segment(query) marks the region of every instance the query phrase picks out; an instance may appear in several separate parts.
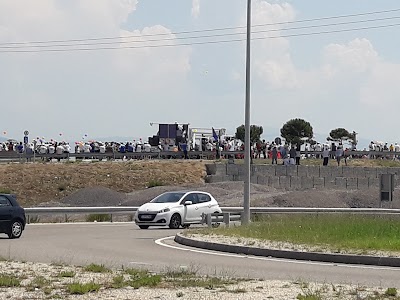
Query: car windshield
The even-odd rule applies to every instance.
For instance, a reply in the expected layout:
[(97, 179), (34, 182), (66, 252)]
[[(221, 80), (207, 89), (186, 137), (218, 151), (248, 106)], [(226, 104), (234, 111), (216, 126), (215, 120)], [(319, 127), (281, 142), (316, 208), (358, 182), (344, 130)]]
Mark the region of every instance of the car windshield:
[(149, 202), (156, 203), (174, 203), (179, 201), (185, 193), (181, 192), (169, 192), (160, 195)]

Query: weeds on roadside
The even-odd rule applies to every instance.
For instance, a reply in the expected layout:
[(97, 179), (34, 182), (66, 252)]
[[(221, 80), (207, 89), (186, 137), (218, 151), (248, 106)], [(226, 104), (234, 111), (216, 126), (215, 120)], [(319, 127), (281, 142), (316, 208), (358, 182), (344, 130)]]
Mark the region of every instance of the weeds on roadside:
[(19, 287), (21, 282), (20, 283), (20, 279), (14, 276), (6, 275), (4, 274), (0, 274), (0, 287)]
[(73, 271), (63, 271), (59, 273), (58, 277), (66, 277), (70, 278), (75, 277), (76, 273)]
[(103, 265), (93, 264), (93, 263), (84, 267), (84, 270), (88, 272), (99, 273), (106, 273), (111, 272), (111, 270), (107, 268)]
[(111, 220), (111, 215), (107, 214), (91, 214), (86, 217), (86, 222), (110, 222)]
[(101, 285), (94, 282), (86, 283), (83, 284), (78, 282), (73, 282), (75, 283), (68, 284), (66, 288), (66, 289), (69, 294), (73, 294), (82, 295), (87, 293), (96, 292), (100, 289)]
[(164, 183), (162, 181), (155, 179), (151, 180), (147, 183), (147, 188), (150, 188), (160, 186), (164, 186)]
[(11, 189), (2, 187), (0, 187), (0, 193), (5, 194), (11, 194), (13, 193)]
[(385, 293), (385, 296), (393, 296), (393, 297), (397, 296), (397, 289), (395, 288), (389, 288), (385, 291), (384, 295)]
[(27, 291), (33, 291), (36, 289), (42, 289), (50, 285), (51, 281), (42, 276), (36, 276), (26, 287)]

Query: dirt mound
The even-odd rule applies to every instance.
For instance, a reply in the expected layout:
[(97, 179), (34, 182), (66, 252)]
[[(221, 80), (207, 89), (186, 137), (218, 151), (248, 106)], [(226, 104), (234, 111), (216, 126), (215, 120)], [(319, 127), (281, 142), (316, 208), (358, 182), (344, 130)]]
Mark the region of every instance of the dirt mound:
[[(53, 201), (58, 202), (62, 199), (70, 196), (81, 189), (97, 187), (104, 187), (122, 193), (129, 193), (134, 190), (141, 190), (152, 184), (157, 183), (165, 185), (176, 185), (196, 183), (202, 183), (206, 174), (205, 167), (205, 161), (185, 160), (134, 160), (130, 161), (116, 161), (102, 162), (40, 163), (16, 164), (0, 164), (0, 190), (15, 193), (23, 207), (34, 207), (46, 202)], [(112, 196), (109, 203), (114, 203)]]
[[(197, 190), (211, 193), (217, 200), (221, 206), (243, 206), (244, 193), (243, 186), (243, 182), (222, 182), (207, 184), (203, 183), (199, 184), (193, 184), (160, 186), (134, 191), (126, 194), (114, 191), (110, 189), (101, 187), (87, 188), (82, 189), (58, 202), (47, 203), (46, 206), (93, 206), (97, 207), (102, 206), (139, 206), (149, 201), (160, 194), (168, 191), (187, 190)], [(290, 191), (280, 190), (262, 185), (252, 184), (250, 198), (251, 206), (270, 207), (347, 207), (359, 208), (379, 207), (378, 194), (378, 190), (367, 190), (363, 191), (359, 190), (350, 191), (336, 190), (324, 190)], [(400, 190), (395, 190), (395, 196), (400, 195)], [(393, 202), (394, 209), (398, 206), (397, 202)]]
[[(0, 164), (0, 190), (16, 193), (22, 206), (26, 207), (45, 206), (139, 206), (165, 191), (191, 189), (209, 192), (217, 199), (221, 206), (243, 206), (243, 182), (236, 182), (204, 183), (205, 172), (205, 164), (210, 161), (186, 160), (140, 160), (138, 161), (124, 161), (81, 163), (43, 163), (21, 164)], [(313, 207), (380, 207), (378, 190), (357, 190), (353, 191), (339, 190), (320, 190), (292, 191), (280, 190), (263, 185), (251, 184), (251, 206)], [(396, 199), (400, 199), (400, 190), (396, 189), (394, 195), (393, 208), (399, 208), (400, 204)], [(159, 183), (163, 186), (146, 188)], [(385, 208), (391, 205), (385, 202)]]
[(65, 206), (79, 207), (82, 206), (94, 207), (111, 206), (118, 206), (125, 202), (126, 198), (126, 194), (114, 191), (108, 188), (100, 187), (90, 187), (81, 189), (74, 193), (62, 199), (61, 199), (60, 203)]

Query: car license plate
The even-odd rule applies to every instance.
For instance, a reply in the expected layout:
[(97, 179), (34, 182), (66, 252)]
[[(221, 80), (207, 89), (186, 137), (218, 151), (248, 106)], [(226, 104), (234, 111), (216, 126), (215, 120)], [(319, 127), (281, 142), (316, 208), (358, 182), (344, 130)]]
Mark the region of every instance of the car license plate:
[(152, 219), (152, 215), (141, 215), (141, 218), (144, 219)]

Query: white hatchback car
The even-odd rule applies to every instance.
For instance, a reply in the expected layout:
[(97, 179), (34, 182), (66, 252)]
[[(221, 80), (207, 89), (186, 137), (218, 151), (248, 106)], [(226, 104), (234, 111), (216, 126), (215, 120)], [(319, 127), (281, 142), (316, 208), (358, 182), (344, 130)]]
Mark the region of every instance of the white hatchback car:
[(208, 193), (199, 191), (175, 191), (161, 194), (149, 202), (139, 207), (135, 215), (135, 223), (142, 229), (146, 229), (150, 226), (168, 226), (172, 229), (178, 229), (180, 226), (185, 227), (189, 227), (190, 224), (197, 224), (201, 223), (203, 214), (214, 213), (222, 213), (221, 209), (219, 205), (212, 195)]

